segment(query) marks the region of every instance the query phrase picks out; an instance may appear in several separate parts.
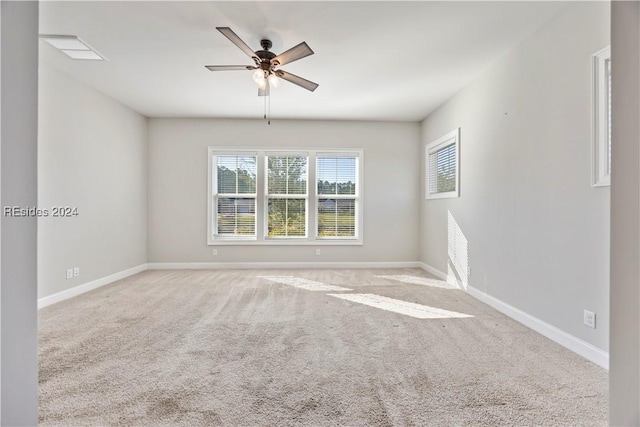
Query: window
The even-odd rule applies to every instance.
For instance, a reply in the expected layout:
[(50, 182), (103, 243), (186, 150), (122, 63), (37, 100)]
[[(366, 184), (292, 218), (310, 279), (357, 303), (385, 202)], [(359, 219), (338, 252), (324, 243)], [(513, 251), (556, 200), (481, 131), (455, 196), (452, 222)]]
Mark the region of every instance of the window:
[(592, 103), (593, 119), (592, 154), (592, 186), (605, 186), (610, 185), (611, 161), (611, 51), (609, 46), (593, 55), (593, 86)]
[(459, 197), (459, 127), (453, 131), (439, 138), (426, 146), (426, 199)]
[(356, 226), (357, 210), (357, 190), (356, 186), (357, 180), (357, 157), (350, 156), (318, 155), (317, 160), (317, 226), (317, 234), (319, 238), (354, 238), (357, 234)]
[(362, 244), (362, 150), (341, 150), (241, 149), (209, 147), (209, 163), (208, 244)]
[(278, 155), (267, 155), (267, 194), (268, 216), (268, 237), (306, 237), (307, 221), (307, 155), (286, 156)]
[(215, 235), (221, 237), (255, 237), (256, 233), (256, 155), (214, 155), (211, 160), (215, 167), (216, 173), (214, 183), (215, 190), (212, 202), (216, 207), (216, 215), (214, 219), (215, 228)]

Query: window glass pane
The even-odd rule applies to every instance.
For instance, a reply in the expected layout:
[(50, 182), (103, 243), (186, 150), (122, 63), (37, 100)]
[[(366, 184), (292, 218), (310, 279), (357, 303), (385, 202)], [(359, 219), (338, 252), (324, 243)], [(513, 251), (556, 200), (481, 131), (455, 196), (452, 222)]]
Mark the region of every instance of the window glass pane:
[(356, 216), (355, 207), (356, 199), (324, 199), (318, 199), (318, 237), (355, 237), (355, 220)]
[(217, 172), (218, 194), (255, 194), (256, 190), (256, 156), (245, 156), (225, 155), (223, 156), (217, 156)]
[(455, 191), (456, 187), (456, 144), (453, 143), (430, 154), (429, 159), (429, 193), (435, 193), (448, 192)]
[(333, 194), (348, 195), (356, 195), (356, 157), (329, 157), (319, 156), (317, 159), (317, 180), (318, 194), (327, 195)]
[(275, 237), (302, 236), (306, 236), (306, 199), (297, 199), (276, 198), (268, 200), (268, 210), (269, 214), (268, 223), (268, 236)]
[(298, 194), (302, 195), (307, 193), (307, 156), (268, 156), (268, 166), (267, 170), (268, 176), (268, 194)]
[(219, 197), (217, 205), (217, 234), (222, 235), (255, 235), (256, 211), (256, 202), (255, 198), (233, 198)]

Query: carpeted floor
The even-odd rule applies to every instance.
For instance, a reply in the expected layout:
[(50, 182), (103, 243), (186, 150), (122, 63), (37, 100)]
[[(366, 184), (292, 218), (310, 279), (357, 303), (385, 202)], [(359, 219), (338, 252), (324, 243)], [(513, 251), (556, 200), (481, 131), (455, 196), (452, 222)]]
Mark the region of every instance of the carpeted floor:
[[(420, 270), (404, 269), (396, 270), (290, 270), (148, 271), (40, 311), (40, 423), (46, 426), (155, 426), (418, 425), (441, 426), (464, 425), (607, 425), (607, 372), (499, 313), (461, 291), (449, 288)], [(452, 312), (460, 317), (446, 317)]]

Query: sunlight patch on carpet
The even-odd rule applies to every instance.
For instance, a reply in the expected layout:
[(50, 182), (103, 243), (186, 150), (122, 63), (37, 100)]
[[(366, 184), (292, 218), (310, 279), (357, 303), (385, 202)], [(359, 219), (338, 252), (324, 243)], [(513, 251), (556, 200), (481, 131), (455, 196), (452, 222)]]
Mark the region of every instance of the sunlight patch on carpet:
[(330, 285), (302, 278), (291, 276), (257, 276), (259, 277), (274, 282), (283, 284), (297, 288), (312, 291), (331, 291), (335, 292), (352, 291), (352, 289), (342, 287), (333, 285)]
[(471, 315), (450, 311), (428, 306), (376, 295), (372, 294), (327, 294), (329, 295), (338, 298), (393, 312), (421, 319), (466, 318), (475, 317)]
[(413, 284), (428, 286), (439, 288), (448, 289), (459, 289), (459, 287), (444, 281), (436, 279), (421, 277), (417, 276), (403, 275), (378, 275), (377, 278), (383, 278)]

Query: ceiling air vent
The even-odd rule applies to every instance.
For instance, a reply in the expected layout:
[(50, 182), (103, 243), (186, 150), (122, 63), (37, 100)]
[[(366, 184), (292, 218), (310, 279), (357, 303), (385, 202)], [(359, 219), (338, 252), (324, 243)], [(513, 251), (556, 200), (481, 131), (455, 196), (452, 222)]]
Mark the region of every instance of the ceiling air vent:
[(68, 56), (73, 59), (86, 60), (98, 60), (102, 61), (107, 59), (97, 52), (87, 44), (76, 36), (64, 35), (40, 35), (40, 38), (59, 50)]

